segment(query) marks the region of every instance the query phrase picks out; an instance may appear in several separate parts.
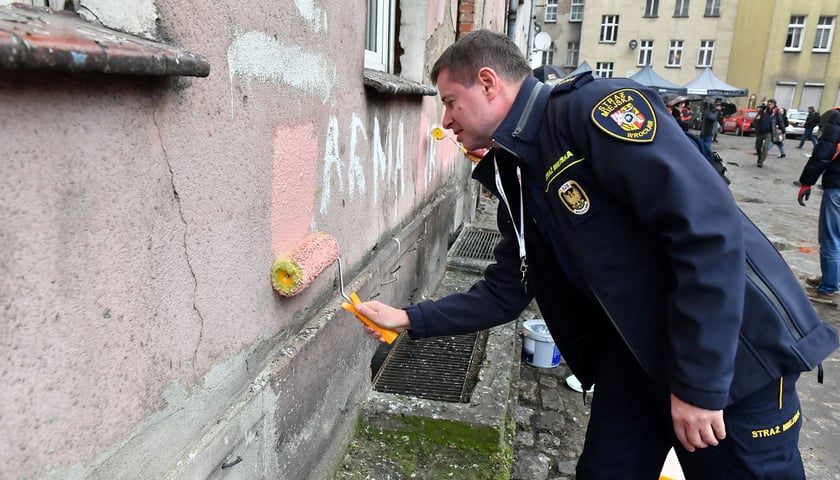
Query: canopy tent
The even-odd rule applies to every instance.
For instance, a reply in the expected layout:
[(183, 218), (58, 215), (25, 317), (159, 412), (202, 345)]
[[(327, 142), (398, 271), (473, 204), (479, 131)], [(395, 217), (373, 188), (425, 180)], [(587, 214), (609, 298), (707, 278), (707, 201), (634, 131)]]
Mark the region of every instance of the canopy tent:
[(735, 87), (726, 83), (714, 74), (711, 69), (707, 67), (693, 80), (683, 86), (689, 95), (693, 94), (711, 97), (733, 97), (748, 96), (748, 90), (746, 89)]
[(664, 79), (655, 72), (650, 65), (646, 65), (638, 72), (630, 77), (629, 78), (643, 85), (657, 89), (660, 94), (665, 93), (674, 93), (680, 95), (686, 95), (686, 89)]
[(584, 60), (579, 66), (570, 73), (566, 74), (566, 78), (583, 73), (588, 71), (592, 72), (592, 77), (598, 78), (599, 76), (594, 72), (589, 64)]
[(551, 83), (560, 79), (566, 76), (566, 74), (562, 69), (562, 68), (554, 65), (546, 64), (533, 69), (533, 73), (536, 78), (545, 83)]

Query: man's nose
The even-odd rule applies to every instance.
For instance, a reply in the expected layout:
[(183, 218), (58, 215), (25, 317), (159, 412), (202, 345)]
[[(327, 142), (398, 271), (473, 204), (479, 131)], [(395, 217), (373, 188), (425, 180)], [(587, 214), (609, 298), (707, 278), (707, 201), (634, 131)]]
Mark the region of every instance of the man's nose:
[(442, 121), (442, 126), (446, 129), (451, 129), (453, 122), (452, 118), (447, 109), (444, 114)]

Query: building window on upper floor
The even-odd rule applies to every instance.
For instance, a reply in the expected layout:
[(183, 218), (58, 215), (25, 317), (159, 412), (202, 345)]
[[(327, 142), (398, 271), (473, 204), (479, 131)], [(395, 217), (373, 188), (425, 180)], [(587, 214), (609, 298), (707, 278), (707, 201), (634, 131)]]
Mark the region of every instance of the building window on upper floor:
[(654, 40), (641, 40), (639, 43), (639, 49), (637, 59), (637, 66), (641, 67), (652, 64), (653, 48), (654, 44)]
[(603, 15), (601, 24), (599, 42), (602, 43), (616, 43), (619, 23), (619, 15)]
[(786, 51), (802, 51), (803, 35), (805, 28), (806, 16), (791, 16), (786, 39), (785, 48)]
[(814, 52), (829, 52), (833, 38), (833, 35), (835, 27), (835, 17), (831, 16), (821, 16), (819, 19), (816, 30), (816, 34), (813, 49)]
[(556, 43), (552, 42), (549, 48), (546, 52), (546, 64), (554, 65), (554, 60), (555, 44)]
[(659, 0), (646, 0), (644, 15), (644, 17), (657, 17), (659, 9)]
[(699, 49), (698, 54), (697, 67), (712, 67), (714, 54), (714, 40), (701, 40)]
[(680, 67), (682, 57), (684, 41), (682, 40), (671, 40), (669, 45), (668, 58), (666, 65), (666, 67)]
[(568, 42), (567, 45), (566, 55), (565, 62), (564, 66), (571, 67), (577, 67), (578, 63), (580, 47), (578, 42)]
[(705, 16), (718, 17), (720, 16), (721, 0), (706, 0)]
[(675, 4), (674, 17), (688, 17), (689, 7), (689, 0), (676, 0)]
[(614, 63), (612, 62), (597, 62), (597, 66), (595, 74), (603, 78), (609, 78), (613, 77)]
[(570, 11), (569, 22), (582, 22), (584, 10), (584, 0), (571, 0)]
[(393, 14), (394, 10), (394, 0), (367, 0), (367, 13), (364, 66), (370, 69), (391, 73), (393, 66), (394, 32)]
[(544, 18), (545, 22), (556, 22), (557, 18), (558, 0), (546, 0), (545, 9), (545, 13)]

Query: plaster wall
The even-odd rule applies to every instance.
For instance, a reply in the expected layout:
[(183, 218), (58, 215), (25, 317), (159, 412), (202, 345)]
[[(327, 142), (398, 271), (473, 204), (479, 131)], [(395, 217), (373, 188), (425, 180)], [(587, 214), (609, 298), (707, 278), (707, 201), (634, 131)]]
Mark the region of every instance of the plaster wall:
[[(280, 298), (272, 289), (268, 274), (274, 258), (313, 231), (324, 230), (339, 239), (348, 288), (398, 304), (423, 298), (441, 275), (449, 236), (469, 216), (475, 190), (468, 177), (472, 167), (449, 142), (433, 142), (427, 131), (443, 114), (435, 97), (391, 96), (363, 87), (363, 2), (309, 1), (282, 2), (157, 0), (156, 38), (209, 58), (212, 73), (206, 78), (154, 78), (44, 72), (0, 71), (0, 316), (0, 478), (261, 478), (318, 479), (330, 471), (351, 432), (358, 406), (369, 390), (369, 360), (375, 347), (352, 317), (340, 308), (332, 267), (295, 298)], [(410, 32), (428, 64), (455, 38), (447, 2), (433, 0)], [(238, 457), (243, 461), (223, 472), (219, 466)], [(494, 23), (506, 5), (492, 7)]]
[[(740, 85), (747, 85), (751, 93), (755, 93), (757, 103), (775, 96), (777, 86), (785, 85), (795, 90), (789, 108), (806, 108), (801, 104), (803, 86), (822, 86), (823, 92), (819, 105), (814, 105), (817, 110), (822, 112), (834, 107), (840, 97), (840, 58), (836, 53), (839, 44), (836, 20), (840, 15), (840, 3), (830, 0), (817, 0), (809, 2), (786, 2), (782, 1), (766, 2), (758, 0), (740, 0), (737, 24), (737, 34), (733, 43), (731, 65), (732, 79)], [(813, 52), (817, 21), (822, 16), (835, 17), (835, 32), (829, 52)], [(805, 28), (802, 38), (802, 48), (798, 51), (786, 51), (785, 47), (791, 15), (805, 16)]]
[[(703, 68), (697, 66), (698, 54), (701, 40), (715, 40), (715, 47), (712, 69), (719, 78), (730, 83), (727, 78), (730, 50), (737, 11), (737, 2), (722, 2), (720, 16), (707, 18), (704, 14), (706, 2), (698, 1), (690, 2), (688, 17), (674, 17), (674, 2), (660, 2), (659, 15), (654, 17), (644, 17), (645, 2), (630, 0), (606, 0), (597, 2), (586, 2), (580, 32), (580, 62), (587, 61), (594, 70), (599, 62), (614, 62), (613, 77), (623, 77), (630, 76), (639, 71), (638, 60), (638, 49), (629, 48), (630, 40), (653, 40), (654, 44), (652, 67), (660, 76), (678, 85), (685, 85), (702, 72)], [(599, 43), (600, 29), (603, 15), (619, 15), (618, 40), (614, 43)], [(670, 40), (684, 40), (681, 67), (667, 67)]]

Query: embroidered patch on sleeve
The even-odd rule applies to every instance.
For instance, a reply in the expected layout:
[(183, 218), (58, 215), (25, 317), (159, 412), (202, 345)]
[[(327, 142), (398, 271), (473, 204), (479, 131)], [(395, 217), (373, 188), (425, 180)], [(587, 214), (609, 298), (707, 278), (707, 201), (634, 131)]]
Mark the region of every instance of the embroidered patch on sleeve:
[(597, 103), (592, 111), (591, 118), (598, 127), (609, 135), (619, 139), (632, 142), (645, 143), (651, 142), (655, 138), (657, 124), (655, 114), (651, 105), (645, 97), (638, 91), (634, 89), (625, 88), (612, 92)]

